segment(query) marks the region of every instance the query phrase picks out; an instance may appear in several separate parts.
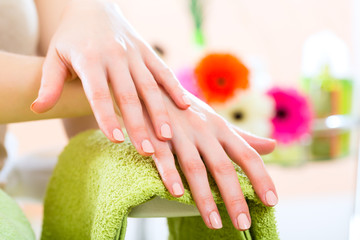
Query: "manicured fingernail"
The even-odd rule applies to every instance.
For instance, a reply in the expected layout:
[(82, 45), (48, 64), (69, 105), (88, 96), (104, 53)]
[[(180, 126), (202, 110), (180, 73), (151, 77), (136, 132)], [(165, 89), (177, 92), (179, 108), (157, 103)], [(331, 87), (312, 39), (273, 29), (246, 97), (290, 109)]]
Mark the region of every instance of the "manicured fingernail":
[(222, 224), (219, 214), (217, 212), (213, 211), (210, 215), (210, 222), (213, 228), (218, 229), (222, 228)]
[(35, 104), (37, 103), (37, 99), (31, 104), (30, 108), (33, 112), (34, 110), (33, 109)]
[(270, 206), (274, 206), (278, 203), (278, 199), (274, 193), (275, 192), (272, 192), (271, 190), (267, 192), (265, 197), (267, 202)]
[(178, 196), (182, 195), (183, 193), (183, 191), (179, 183), (174, 183), (172, 187), (173, 193)]
[(250, 228), (250, 223), (247, 216), (245, 215), (247, 214), (241, 213), (238, 217), (237, 219), (239, 228), (243, 230), (245, 230)]
[(116, 129), (113, 130), (113, 135), (114, 139), (121, 142), (125, 140), (124, 137), (123, 133), (120, 131), (122, 130), (120, 130), (116, 128)]
[(161, 135), (165, 138), (171, 138), (172, 136), (171, 130), (169, 125), (168, 124), (164, 124), (162, 125), (160, 131), (161, 129)]
[(182, 97), (185, 104), (187, 105), (191, 105), (191, 102), (188, 96), (187, 95), (183, 95), (183, 97)]
[(145, 153), (154, 153), (154, 149), (152, 145), (149, 140), (144, 140), (142, 143), (142, 148)]

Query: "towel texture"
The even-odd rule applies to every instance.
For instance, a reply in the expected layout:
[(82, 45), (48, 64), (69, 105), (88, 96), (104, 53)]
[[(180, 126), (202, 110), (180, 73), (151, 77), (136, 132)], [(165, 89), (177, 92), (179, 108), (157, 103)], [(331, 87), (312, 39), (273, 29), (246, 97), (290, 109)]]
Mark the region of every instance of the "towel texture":
[(15, 201), (2, 191), (0, 189), (0, 239), (5, 240), (35, 240), (35, 236), (30, 224), (21, 210)]
[[(144, 157), (138, 154), (128, 139), (122, 144), (111, 143), (100, 131), (91, 130), (83, 133), (73, 138), (60, 156), (59, 160), (49, 184), (45, 200), (42, 240), (90, 239), (103, 240), (125, 239), (127, 216), (133, 207), (141, 204), (157, 196), (187, 204), (194, 204), (190, 191), (185, 179), (183, 178), (185, 193), (181, 198), (173, 198), (164, 186), (161, 180), (151, 157)], [(223, 230), (208, 230), (200, 217), (168, 218), (170, 236), (169, 239), (203, 240), (220, 239), (251, 239), (272, 240), (278, 239), (274, 214), (274, 210), (263, 205), (257, 197), (247, 177), (237, 167), (240, 184), (248, 203), (252, 220), (252, 225), (250, 231), (244, 232), (238, 231), (233, 227), (213, 179), (209, 178), (215, 201), (217, 202), (223, 222)]]

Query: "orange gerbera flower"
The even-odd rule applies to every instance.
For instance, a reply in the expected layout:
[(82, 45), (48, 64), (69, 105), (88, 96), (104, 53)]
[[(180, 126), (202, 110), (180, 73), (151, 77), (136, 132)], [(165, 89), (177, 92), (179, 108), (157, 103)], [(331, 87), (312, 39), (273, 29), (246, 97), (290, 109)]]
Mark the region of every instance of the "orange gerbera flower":
[(247, 68), (234, 56), (230, 54), (218, 54), (214, 53), (206, 56), (199, 62), (195, 70), (196, 77), (200, 88), (205, 99), (209, 103), (218, 103), (224, 102), (228, 99), (232, 97), (237, 90), (242, 89), (247, 89), (249, 86), (248, 76), (249, 72)]

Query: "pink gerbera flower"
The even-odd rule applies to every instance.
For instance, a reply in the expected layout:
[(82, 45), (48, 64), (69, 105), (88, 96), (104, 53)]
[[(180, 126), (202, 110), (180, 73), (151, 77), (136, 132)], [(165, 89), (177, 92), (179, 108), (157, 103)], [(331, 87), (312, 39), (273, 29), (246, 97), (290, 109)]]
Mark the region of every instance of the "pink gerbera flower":
[(195, 96), (201, 99), (202, 99), (202, 97), (201, 92), (196, 80), (195, 76), (194, 69), (193, 69), (189, 67), (185, 67), (185, 68), (180, 69), (176, 74), (177, 77), (182, 86), (191, 93)]
[(304, 135), (310, 132), (312, 119), (313, 117), (311, 109), (307, 99), (296, 90), (294, 89), (287, 89), (273, 88), (267, 93), (274, 98), (276, 112), (275, 116), (272, 120), (273, 126), (273, 132), (272, 137), (281, 143), (289, 143), (299, 139)]

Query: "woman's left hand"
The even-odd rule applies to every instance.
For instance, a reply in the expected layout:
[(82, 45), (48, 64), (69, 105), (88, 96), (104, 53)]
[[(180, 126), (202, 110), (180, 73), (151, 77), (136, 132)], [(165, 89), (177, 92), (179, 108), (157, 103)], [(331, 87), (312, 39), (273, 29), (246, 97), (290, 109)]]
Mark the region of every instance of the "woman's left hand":
[[(205, 223), (209, 228), (216, 229), (221, 228), (221, 220), (209, 186), (206, 169), (210, 172), (216, 182), (233, 223), (238, 230), (245, 230), (250, 227), (251, 221), (249, 210), (241, 189), (235, 169), (229, 158), (243, 169), (250, 180), (257, 194), (263, 203), (268, 206), (275, 206), (278, 200), (275, 187), (269, 175), (259, 154), (266, 154), (273, 151), (277, 142), (273, 140), (259, 137), (249, 134), (230, 124), (216, 113), (207, 105), (195, 97), (191, 97), (192, 104), (187, 110), (180, 110), (163, 94), (171, 121), (174, 129), (174, 137), (169, 141), (190, 187), (195, 202)], [(158, 141), (152, 129), (148, 127), (150, 136), (154, 144), (155, 149), (154, 160), (164, 184), (172, 195), (178, 197), (182, 195), (184, 191), (180, 176), (176, 169), (173, 154), (166, 142)], [(146, 124), (150, 125), (149, 118)]]

